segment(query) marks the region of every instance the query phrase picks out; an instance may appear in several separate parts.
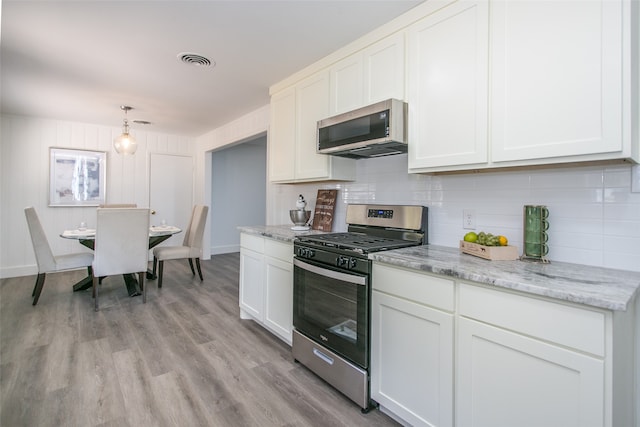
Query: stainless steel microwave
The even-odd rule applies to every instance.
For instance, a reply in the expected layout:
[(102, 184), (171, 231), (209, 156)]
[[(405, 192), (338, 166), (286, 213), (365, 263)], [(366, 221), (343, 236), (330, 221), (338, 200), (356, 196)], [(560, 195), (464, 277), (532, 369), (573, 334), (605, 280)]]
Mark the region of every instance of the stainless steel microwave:
[(358, 159), (407, 153), (407, 103), (396, 99), (389, 99), (362, 108), (321, 120), (317, 122), (317, 152), (320, 153)]

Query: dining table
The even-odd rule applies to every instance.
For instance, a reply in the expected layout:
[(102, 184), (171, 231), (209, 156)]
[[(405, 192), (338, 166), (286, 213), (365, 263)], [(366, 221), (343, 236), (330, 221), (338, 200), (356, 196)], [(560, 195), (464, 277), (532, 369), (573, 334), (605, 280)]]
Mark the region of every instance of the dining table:
[[(72, 230), (64, 230), (59, 236), (63, 238), (68, 239), (78, 240), (80, 244), (92, 250), (95, 248), (95, 240), (96, 230), (89, 228), (81, 228)], [(162, 225), (158, 226), (151, 226), (149, 229), (149, 250), (170, 238), (172, 236), (181, 232), (180, 228), (169, 225)], [(124, 279), (128, 294), (131, 297), (141, 295), (141, 290), (134, 274), (123, 274)], [(72, 286), (74, 292), (85, 290), (92, 287), (93, 277), (92, 272)], [(147, 279), (152, 280), (157, 278), (153, 271), (148, 269), (146, 275)]]

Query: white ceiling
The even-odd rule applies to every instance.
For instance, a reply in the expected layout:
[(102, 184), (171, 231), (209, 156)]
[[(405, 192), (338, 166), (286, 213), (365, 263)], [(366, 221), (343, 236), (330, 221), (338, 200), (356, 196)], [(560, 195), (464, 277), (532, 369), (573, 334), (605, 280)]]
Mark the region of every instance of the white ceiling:
[[(188, 136), (198, 136), (269, 103), (268, 87), (274, 84), (419, 4), (424, 0), (330, 0), (247, 1), (243, 0), (159, 1), (143, 1), (47, 0), (43, 1), (1, 0), (1, 110), (3, 114), (24, 115), (105, 125), (120, 126), (124, 115), (119, 106), (125, 104), (136, 108), (129, 113), (129, 120), (144, 120), (152, 122), (144, 130)], [(214, 68), (206, 68), (186, 65), (176, 58), (180, 52), (192, 52), (203, 55), (216, 63)]]

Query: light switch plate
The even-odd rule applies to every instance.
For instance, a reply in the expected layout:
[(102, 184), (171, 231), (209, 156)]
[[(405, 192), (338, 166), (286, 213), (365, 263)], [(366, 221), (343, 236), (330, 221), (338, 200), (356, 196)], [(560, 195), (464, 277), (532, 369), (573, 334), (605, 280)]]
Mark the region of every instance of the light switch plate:
[(636, 193), (640, 193), (640, 165), (634, 165), (631, 169), (631, 192)]

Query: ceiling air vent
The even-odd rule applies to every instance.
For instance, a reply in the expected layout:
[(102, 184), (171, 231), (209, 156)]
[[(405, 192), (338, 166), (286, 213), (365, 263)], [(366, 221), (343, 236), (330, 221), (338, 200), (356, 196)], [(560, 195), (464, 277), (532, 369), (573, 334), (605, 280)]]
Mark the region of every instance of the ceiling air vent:
[(203, 56), (198, 54), (194, 53), (183, 52), (178, 54), (177, 56), (180, 61), (186, 64), (201, 67), (208, 67), (215, 66), (215, 62), (214, 62)]

